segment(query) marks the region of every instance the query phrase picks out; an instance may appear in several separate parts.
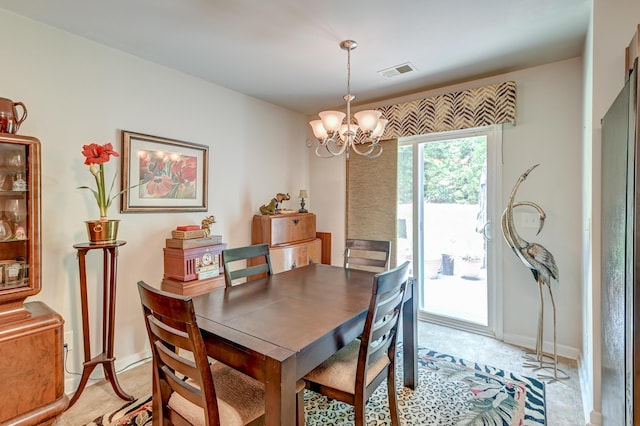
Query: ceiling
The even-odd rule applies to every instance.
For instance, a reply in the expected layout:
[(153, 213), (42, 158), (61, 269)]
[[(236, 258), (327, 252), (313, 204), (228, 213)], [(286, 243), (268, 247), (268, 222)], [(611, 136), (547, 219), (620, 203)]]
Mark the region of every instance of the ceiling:
[[(347, 53), (338, 47), (341, 40), (352, 39), (358, 42), (358, 48), (351, 53), (351, 91), (356, 97), (354, 105), (548, 63), (581, 55), (590, 15), (591, 0), (222, 0), (0, 0), (0, 8), (61, 29), (251, 96), (309, 115), (323, 109), (340, 107), (346, 90), (347, 70)], [(417, 70), (388, 79), (376, 72), (408, 62)]]

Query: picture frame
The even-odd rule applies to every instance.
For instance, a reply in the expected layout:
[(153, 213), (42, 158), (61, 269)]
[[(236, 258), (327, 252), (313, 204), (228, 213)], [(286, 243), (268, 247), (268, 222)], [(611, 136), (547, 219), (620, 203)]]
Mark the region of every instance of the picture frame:
[(208, 146), (122, 130), (121, 192), (121, 213), (146, 212), (178, 212), (207, 211), (208, 163)]

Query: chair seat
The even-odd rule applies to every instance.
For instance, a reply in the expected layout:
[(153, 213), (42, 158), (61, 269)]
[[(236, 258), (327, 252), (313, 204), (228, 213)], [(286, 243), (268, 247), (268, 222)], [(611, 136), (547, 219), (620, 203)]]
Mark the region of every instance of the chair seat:
[[(249, 377), (242, 373), (219, 362), (213, 362), (211, 369), (214, 379), (220, 419), (221, 424), (227, 426), (246, 425), (263, 415), (265, 410), (264, 401), (264, 384)], [(168, 405), (192, 424), (198, 426), (207, 426), (204, 421), (204, 411), (198, 406), (192, 403), (174, 391), (169, 400)], [(296, 384), (296, 394), (304, 389), (304, 381), (300, 380)], [(195, 383), (191, 384), (197, 387)]]
[[(304, 377), (305, 380), (336, 389), (351, 394), (355, 393), (355, 384), (359, 350), (360, 350), (360, 340), (356, 339), (330, 357)], [(366, 386), (368, 386), (371, 382), (384, 368), (390, 364), (389, 357), (385, 354), (372, 365), (368, 368)]]

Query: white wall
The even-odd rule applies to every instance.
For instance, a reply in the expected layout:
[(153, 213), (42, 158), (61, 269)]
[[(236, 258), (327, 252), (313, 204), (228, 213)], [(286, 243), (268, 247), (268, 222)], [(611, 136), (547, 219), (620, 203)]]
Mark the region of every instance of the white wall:
[[(77, 260), (73, 244), (87, 240), (84, 221), (98, 218), (98, 211), (90, 192), (76, 189), (79, 185), (94, 185), (81, 152), (82, 144), (113, 142), (117, 151), (121, 153), (120, 129), (208, 145), (210, 149), (209, 211), (218, 220), (213, 229), (230, 246), (250, 244), (251, 217), (278, 192), (296, 194), (285, 206), (298, 207), (297, 191), (309, 187), (307, 154), (305, 144), (307, 122), (306, 117), (140, 59), (5, 12), (0, 12), (0, 36), (5, 42), (0, 69), (1, 96), (26, 103), (29, 115), (18, 133), (38, 137), (42, 143), (42, 292), (33, 300), (42, 300), (65, 318), (65, 329), (74, 331), (74, 348), (67, 363), (68, 370), (81, 372), (82, 341)], [(109, 210), (109, 218), (122, 220), (118, 238), (128, 241), (120, 250), (118, 272), (115, 356), (120, 367), (145, 355), (148, 347), (136, 286), (138, 279), (159, 286), (163, 273), (163, 248), (171, 230), (181, 224), (199, 223), (207, 213), (153, 214), (120, 214), (118, 201)], [(101, 314), (101, 298), (94, 292), (101, 269), (101, 258), (97, 252), (89, 252), (88, 261), (93, 350), (100, 348), (97, 314)], [(119, 159), (109, 164), (111, 173), (120, 167)], [(74, 383), (68, 383), (67, 391), (76, 389)]]
[[(581, 282), (580, 265), (581, 229), (580, 225), (581, 187), (581, 160), (582, 62), (580, 57), (508, 74), (420, 93), (365, 106), (370, 107), (402, 102), (448, 92), (511, 80), (517, 83), (517, 126), (506, 125), (503, 132), (503, 168), (502, 199), (505, 206), (508, 195), (520, 174), (533, 164), (541, 164), (521, 188), (518, 194), (519, 199), (533, 201), (541, 205), (548, 215), (543, 232), (533, 240), (543, 245), (554, 254), (560, 270), (560, 282), (553, 285), (558, 310), (558, 349), (561, 354), (577, 358), (581, 347)], [(503, 273), (504, 285), (504, 339), (509, 342), (535, 347), (538, 312), (538, 289), (529, 272), (509, 251), (504, 251)], [(310, 148), (311, 165), (310, 169), (315, 211), (324, 230), (333, 232), (333, 262), (339, 264), (342, 260), (344, 233), (344, 218), (336, 215), (344, 204), (345, 180), (345, 159), (317, 159)], [(549, 309), (545, 318), (545, 333), (546, 349), (552, 349), (552, 317)], [(375, 169), (371, 176), (375, 181)]]
[(591, 150), (591, 162), (585, 165), (585, 188), (591, 197), (591, 203), (586, 205), (582, 221), (586, 227), (590, 225), (590, 232), (585, 232), (583, 251), (590, 253), (589, 263), (585, 272), (585, 292), (588, 296), (584, 328), (585, 336), (592, 336), (592, 342), (586, 342), (584, 363), (581, 372), (593, 393), (584, 397), (584, 407), (590, 424), (601, 424), (601, 370), (600, 347), (601, 343), (600, 322), (600, 296), (601, 288), (600, 271), (601, 240), (600, 225), (600, 205), (601, 119), (623, 86), (624, 78), (625, 50), (634, 34), (640, 21), (640, 3), (636, 0), (594, 0), (591, 32), (587, 43), (585, 56), (587, 68), (591, 68), (592, 74), (585, 87), (585, 95), (591, 98), (585, 109), (584, 118), (585, 129), (584, 140), (585, 151)]

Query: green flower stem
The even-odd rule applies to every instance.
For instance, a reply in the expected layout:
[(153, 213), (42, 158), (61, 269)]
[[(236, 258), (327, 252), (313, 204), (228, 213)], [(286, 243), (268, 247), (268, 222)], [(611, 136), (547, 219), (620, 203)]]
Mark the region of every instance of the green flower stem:
[(99, 172), (95, 176), (98, 192), (98, 205), (100, 212), (101, 219), (102, 218), (107, 216), (107, 206), (105, 190), (104, 173), (104, 169), (103, 164), (99, 164)]

